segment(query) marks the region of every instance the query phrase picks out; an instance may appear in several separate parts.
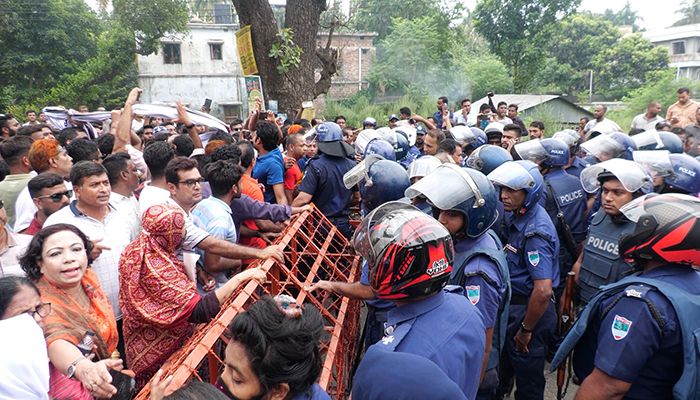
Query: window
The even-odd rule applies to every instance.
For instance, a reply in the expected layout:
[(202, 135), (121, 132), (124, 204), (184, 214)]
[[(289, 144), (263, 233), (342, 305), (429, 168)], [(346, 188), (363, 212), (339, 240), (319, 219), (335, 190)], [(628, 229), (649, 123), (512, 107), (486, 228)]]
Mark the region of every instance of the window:
[(181, 64), (181, 51), (179, 43), (163, 43), (163, 48), (164, 64)]
[(220, 43), (209, 43), (210, 49), (211, 60), (222, 60), (222, 44)]
[(671, 43), (672, 45), (672, 54), (676, 55), (679, 54), (685, 54), (685, 41), (676, 41)]
[(234, 119), (239, 118), (240, 118), (240, 113), (241, 107), (240, 105), (236, 105), (224, 104), (223, 106), (222, 104), (224, 115), (224, 121), (227, 123), (231, 123)]

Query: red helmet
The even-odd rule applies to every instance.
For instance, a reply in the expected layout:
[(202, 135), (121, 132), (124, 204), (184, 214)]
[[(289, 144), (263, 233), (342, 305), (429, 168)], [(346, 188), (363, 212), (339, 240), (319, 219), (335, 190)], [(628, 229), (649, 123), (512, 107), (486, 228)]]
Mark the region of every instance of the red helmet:
[(630, 220), (636, 223), (636, 228), (631, 234), (621, 237), (619, 245), (619, 251), (623, 258), (631, 262), (657, 261), (700, 266), (700, 199), (691, 196), (679, 194), (658, 194), (652, 193), (636, 199), (622, 207), (620, 211)]
[(368, 261), (369, 271), (369, 283), (379, 298), (393, 300), (419, 297), (435, 293), (441, 290), (446, 284), (451, 272), (454, 253), (452, 242), (449, 232), (438, 221), (410, 205), (400, 202), (387, 202), (377, 208), (363, 219), (353, 238), (354, 248)]

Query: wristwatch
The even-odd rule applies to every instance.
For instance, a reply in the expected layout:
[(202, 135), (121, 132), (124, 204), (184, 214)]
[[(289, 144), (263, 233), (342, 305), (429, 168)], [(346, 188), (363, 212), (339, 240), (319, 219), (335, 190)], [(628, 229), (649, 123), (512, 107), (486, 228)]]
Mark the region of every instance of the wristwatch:
[(533, 330), (528, 328), (525, 324), (524, 321), (521, 321), (520, 328), (523, 332), (528, 333), (532, 333), (533, 331)]
[(67, 378), (73, 378), (76, 372), (76, 368), (78, 363), (83, 360), (86, 359), (83, 355), (81, 357), (72, 362), (68, 367), (66, 373)]

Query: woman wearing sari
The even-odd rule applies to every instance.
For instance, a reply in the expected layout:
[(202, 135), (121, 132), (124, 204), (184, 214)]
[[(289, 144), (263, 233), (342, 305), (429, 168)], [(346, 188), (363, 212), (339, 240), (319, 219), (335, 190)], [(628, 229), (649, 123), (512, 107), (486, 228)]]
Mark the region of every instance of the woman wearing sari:
[(122, 360), (109, 359), (116, 350), (118, 339), (116, 320), (111, 306), (94, 272), (88, 266), (89, 256), (93, 245), (76, 226), (64, 224), (58, 224), (44, 228), (33, 237), (24, 256), (20, 260), (20, 265), (30, 279), (34, 281), (41, 294), (41, 302), (51, 304), (51, 312), (44, 317), (43, 327), (50, 363), (50, 399), (76, 399), (109, 398), (118, 391), (111, 383), (110, 369), (122, 370)]
[(246, 270), (233, 277), (219, 289), (202, 297), (197, 293), (196, 284), (186, 275), (184, 263), (177, 259), (176, 252), (185, 234), (185, 216), (180, 208), (172, 205), (164, 204), (151, 206), (142, 216), (143, 231), (123, 252), (119, 263), (120, 281), (120, 305), (123, 315), (127, 363), (136, 374), (137, 387), (143, 387), (168, 358), (181, 347), (193, 332), (193, 324), (209, 322), (219, 312), (220, 304), (242, 284), (252, 279), (265, 282), (265, 272), (258, 268)]

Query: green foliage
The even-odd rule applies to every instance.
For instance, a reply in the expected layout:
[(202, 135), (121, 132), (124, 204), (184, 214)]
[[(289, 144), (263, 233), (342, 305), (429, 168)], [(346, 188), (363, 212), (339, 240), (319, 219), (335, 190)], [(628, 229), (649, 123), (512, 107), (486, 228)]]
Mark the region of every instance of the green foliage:
[(647, 82), (651, 72), (668, 68), (668, 52), (664, 47), (657, 47), (637, 33), (623, 38), (613, 46), (605, 48), (594, 58), (593, 63), (597, 67), (594, 76), (594, 83), (596, 92), (613, 99), (621, 98), (631, 91), (642, 86)]
[(167, 34), (182, 33), (187, 32), (189, 17), (188, 5), (186, 0), (159, 0), (155, 3), (139, 0), (113, 0), (114, 15), (123, 26), (135, 32), (137, 44), (137, 53), (144, 55), (152, 54), (160, 49), (160, 39)]
[(478, 33), (482, 35), (489, 43), (491, 51), (511, 70), (515, 92), (520, 93), (527, 90), (531, 81), (541, 66), (543, 59), (540, 49), (549, 43), (552, 33), (552, 28), (559, 19), (568, 15), (578, 7), (580, 0), (482, 0), (477, 5), (474, 11), (475, 26)]
[(675, 12), (683, 17), (681, 19), (675, 22), (672, 26), (688, 25), (691, 24), (700, 23), (700, 0), (686, 0), (681, 3), (682, 8)]
[(572, 14), (559, 22), (553, 31), (550, 40), (544, 48), (545, 52), (548, 56), (545, 60), (541, 69), (534, 80), (536, 86), (563, 93), (576, 93), (588, 89), (588, 75), (590, 70), (597, 70), (598, 66), (594, 65), (593, 61), (598, 54), (617, 43), (621, 35), (612, 23), (600, 16), (593, 15), (589, 13)]
[(658, 70), (650, 73), (646, 84), (634, 90), (622, 99), (624, 106), (623, 108), (609, 111), (607, 116), (618, 123), (621, 127), (626, 128), (630, 126), (633, 118), (646, 110), (648, 104), (652, 101), (659, 101), (663, 108), (660, 115), (664, 117), (668, 107), (676, 101), (676, 90), (681, 87), (686, 87), (690, 88), (691, 93), (700, 93), (700, 81), (683, 78), (675, 80), (675, 70), (671, 69)]
[(629, 1), (628, 0), (622, 8), (617, 12), (615, 12), (611, 9), (606, 9), (602, 15), (605, 20), (610, 21), (613, 25), (618, 26), (624, 25), (628, 26), (632, 26), (633, 32), (637, 32), (643, 30), (636, 24), (641, 19), (635, 10), (633, 10)]
[(0, 15), (0, 46), (2, 53), (0, 60), (0, 85), (3, 89), (0, 100), (0, 107), (6, 107), (10, 104), (17, 102), (23, 103), (43, 93), (45, 89), (58, 83), (62, 75), (72, 73), (96, 51), (95, 39), (99, 32), (100, 24), (96, 16), (82, 0), (46, 0), (32, 3), (30, 8), (25, 0), (3, 0)]
[(463, 75), (469, 89), (463, 94), (474, 100), (482, 98), (490, 91), (497, 93), (511, 93), (513, 88), (513, 82), (506, 67), (497, 57), (490, 55), (482, 55), (474, 54), (464, 59), (461, 66)]
[(277, 60), (277, 64), (276, 68), (279, 73), (285, 75), (292, 69), (298, 67), (301, 60), (302, 49), (293, 42), (293, 31), (286, 27), (285, 29), (281, 29), (277, 35), (279, 42), (273, 43), (268, 55), (270, 57)]
[(431, 115), (435, 110), (435, 98), (424, 93), (416, 91), (413, 91), (394, 101), (379, 103), (373, 100), (371, 95), (364, 91), (348, 99), (336, 101), (326, 97), (325, 106), (322, 111), (322, 116), (327, 120), (331, 120), (336, 116), (341, 115), (345, 116), (348, 125), (357, 128), (362, 126), (362, 121), (368, 117), (372, 117), (376, 119), (380, 125), (386, 125), (386, 120), (390, 114), (398, 114), (401, 107), (409, 107), (413, 113), (426, 116)]

